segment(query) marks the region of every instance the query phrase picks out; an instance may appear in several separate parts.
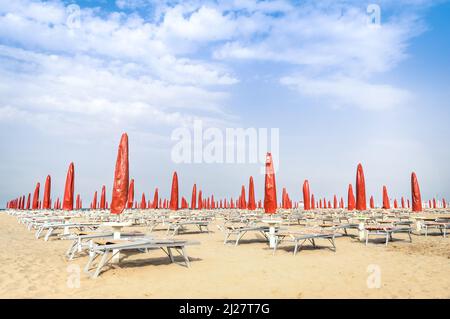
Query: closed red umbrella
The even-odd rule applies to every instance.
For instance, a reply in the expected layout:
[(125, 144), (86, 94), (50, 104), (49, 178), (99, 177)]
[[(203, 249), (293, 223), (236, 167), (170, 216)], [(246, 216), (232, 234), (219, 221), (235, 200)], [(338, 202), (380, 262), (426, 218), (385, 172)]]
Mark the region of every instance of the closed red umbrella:
[(314, 194), (312, 194), (311, 197), (311, 209), (315, 209), (316, 208), (315, 197), (314, 199)]
[(354, 210), (356, 205), (355, 204), (355, 197), (353, 191), (352, 184), (349, 184), (348, 189), (348, 202), (347, 209), (350, 210)]
[(32, 209), (34, 209), (34, 210), (39, 208), (39, 197), (40, 185), (39, 181), (36, 185), (33, 197), (33, 200)]
[(383, 186), (383, 204), (382, 208), (385, 209), (390, 209), (390, 202), (387, 190), (387, 187), (385, 186)]
[(100, 209), (106, 209), (106, 188), (104, 184), (102, 187), (102, 189), (100, 201)]
[(343, 209), (344, 207), (344, 200), (341, 196), (340, 200), (340, 204), (339, 208)]
[(310, 210), (311, 208), (310, 194), (309, 181), (307, 180), (305, 180), (303, 184), (303, 194), (304, 210)]
[(73, 161), (69, 166), (66, 178), (65, 188), (63, 200), (63, 210), (73, 210), (74, 194), (74, 180), (75, 176), (74, 167)]
[(405, 207), (405, 201), (403, 195), (401, 198), (401, 206), (403, 210)]
[(202, 192), (200, 189), (198, 196), (198, 208), (199, 210), (203, 209), (203, 201), (202, 196)]
[(447, 206), (446, 201), (443, 197), (442, 202), (443, 208), (446, 208)]
[(95, 191), (93, 199), (93, 209), (97, 209), (97, 191)]
[(249, 193), (248, 202), (248, 206), (247, 208), (252, 211), (256, 209), (256, 205), (254, 187), (254, 183), (253, 178), (254, 177), (250, 176), (249, 183)]
[(142, 209), (146, 209), (146, 200), (144, 192), (142, 195), (140, 207)]
[(276, 186), (275, 175), (272, 159), (271, 153), (267, 153), (266, 157), (265, 188), (264, 205), (265, 213), (272, 214), (276, 212), (277, 206)]
[(397, 199), (394, 199), (394, 208), (397, 209), (398, 208), (398, 204)]
[(81, 209), (81, 201), (80, 194), (77, 194), (76, 201), (76, 208), (77, 210)]
[(358, 164), (357, 168), (356, 185), (356, 210), (365, 210), (367, 209), (366, 204), (365, 181), (363, 169), (361, 164)]
[(29, 193), (27, 197), (27, 201), (26, 206), (25, 208), (27, 209), (25, 210), (29, 210), (31, 207), (31, 193)]
[(158, 188), (156, 188), (154, 193), (153, 206), (152, 208), (154, 209), (158, 209), (159, 208), (158, 203), (159, 203), (159, 199)]
[(246, 198), (245, 187), (243, 184), (241, 188), (240, 205), (241, 210), (242, 209), (246, 209), (247, 207)]
[(43, 207), (43, 209), (51, 209), (50, 201), (51, 191), (51, 178), (49, 174), (46, 179), (45, 185), (44, 188)]
[(374, 199), (372, 195), (370, 198), (370, 208), (373, 209), (375, 208)]
[(412, 205), (412, 211), (416, 212), (421, 211), (422, 211), (422, 203), (420, 190), (418, 181), (415, 173), (414, 171), (411, 175), (411, 193), (412, 199), (411, 197)]
[(437, 207), (436, 203), (436, 199), (434, 197), (433, 200), (433, 209), (436, 209)]
[(127, 204), (128, 200), (129, 178), (129, 156), (128, 141), (128, 137), (126, 133), (122, 134), (122, 135), (118, 150), (118, 152), (115, 169), (114, 181), (112, 190), (111, 213), (114, 214), (121, 214), (125, 208)]
[(338, 208), (338, 201), (336, 195), (334, 195), (333, 202), (333, 208), (336, 209)]
[(134, 197), (134, 179), (131, 179), (129, 186), (128, 193), (128, 197), (127, 208), (130, 209), (133, 207)]
[(192, 189), (191, 202), (191, 209), (194, 210), (197, 208), (197, 191), (196, 184), (194, 184)]
[(178, 210), (178, 179), (177, 174), (178, 173), (174, 172), (172, 182), (171, 194), (170, 201), (170, 210)]
[(319, 199), (319, 208), (322, 209), (323, 208), (322, 199)]

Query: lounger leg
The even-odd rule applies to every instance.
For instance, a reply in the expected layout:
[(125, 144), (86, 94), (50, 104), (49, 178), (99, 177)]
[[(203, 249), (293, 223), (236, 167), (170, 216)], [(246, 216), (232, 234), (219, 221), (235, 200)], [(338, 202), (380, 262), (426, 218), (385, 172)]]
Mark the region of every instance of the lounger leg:
[(366, 235), (365, 238), (366, 236), (365, 240), (366, 238), (365, 242), (366, 247), (368, 244), (369, 236), (369, 232), (366, 232)]
[(238, 236), (236, 240), (235, 246), (238, 246), (239, 240), (243, 237), (246, 232), (241, 232)]
[(389, 245), (388, 244), (389, 238), (389, 233), (386, 233), (386, 237), (385, 246)]
[(86, 265), (84, 269), (85, 274), (86, 273), (89, 273), (89, 270), (91, 266), (94, 261), (99, 255), (94, 252), (90, 252), (89, 257), (88, 263)]
[(73, 251), (74, 251), (77, 244), (77, 240), (74, 240), (69, 248), (66, 252), (65, 256), (70, 260), (72, 259), (70, 258), (73, 253)]
[(168, 255), (172, 263), (174, 263), (174, 259), (171, 248), (168, 247), (167, 250)]
[(297, 253), (298, 249), (298, 241), (295, 242), (294, 253), (294, 257)]
[(97, 278), (101, 271), (101, 270), (104, 266), (106, 264), (108, 253), (106, 250), (103, 256), (94, 273), (92, 276), (92, 278)]
[(53, 232), (54, 228), (50, 227), (48, 230), (44, 240), (47, 241), (49, 240), (49, 238)]
[(331, 243), (333, 247), (334, 252), (336, 252), (335, 240), (335, 236), (333, 236), (331, 240)]
[(226, 236), (225, 234), (224, 245), (227, 244), (228, 240), (228, 238), (229, 238), (231, 234), (228, 232), (227, 232)]
[(190, 268), (190, 263), (189, 258), (186, 252), (185, 247), (183, 247), (181, 248), (182, 254), (183, 256), (187, 267)]

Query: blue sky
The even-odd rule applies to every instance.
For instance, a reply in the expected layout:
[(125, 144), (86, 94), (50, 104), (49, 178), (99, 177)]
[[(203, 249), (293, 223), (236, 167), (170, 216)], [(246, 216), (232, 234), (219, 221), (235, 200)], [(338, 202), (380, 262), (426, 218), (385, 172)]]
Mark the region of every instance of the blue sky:
[[(361, 162), (365, 170), (368, 192), (380, 203), (382, 186), (387, 185), (391, 198), (410, 195), (410, 172), (416, 170), (425, 200), (432, 196), (450, 198), (449, 138), (450, 58), (450, 3), (446, 1), (418, 0), (382, 1), (165, 1), (129, 0), (105, 1), (0, 1), (0, 124), (2, 155), (0, 173), (0, 202), (31, 191), (37, 181), (44, 182), (47, 174), (53, 177), (53, 199), (61, 195), (68, 164), (74, 160), (76, 173), (76, 192), (81, 193), (85, 206), (104, 183), (110, 191), (118, 142), (123, 131), (129, 132), (131, 172), (136, 181), (136, 193), (150, 193), (158, 186), (164, 196), (168, 194), (173, 170), (178, 170), (181, 192), (188, 197), (194, 181), (207, 194), (215, 193), (215, 197), (237, 196), (251, 174), (255, 178), (257, 197), (262, 198), (263, 180), (258, 164), (176, 164), (171, 159), (171, 132), (178, 127), (191, 127), (194, 120), (201, 119), (206, 127), (280, 128), (279, 166), (277, 180), (279, 191), (285, 185), (293, 199), (300, 199), (302, 181), (307, 178), (316, 197), (346, 196), (347, 184), (354, 183), (357, 162)], [(367, 25), (366, 7), (372, 3), (379, 4), (381, 11), (381, 26)], [(80, 5), (79, 19), (71, 20), (69, 5)]]

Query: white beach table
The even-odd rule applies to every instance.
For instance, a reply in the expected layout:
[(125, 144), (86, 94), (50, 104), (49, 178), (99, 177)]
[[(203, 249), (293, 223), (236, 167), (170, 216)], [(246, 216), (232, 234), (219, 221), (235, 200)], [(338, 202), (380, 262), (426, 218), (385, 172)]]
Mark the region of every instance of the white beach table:
[(269, 246), (270, 248), (274, 248), (276, 245), (276, 238), (275, 234), (277, 225), (281, 224), (282, 222), (282, 220), (278, 219), (267, 218), (260, 221), (264, 223), (269, 225)]
[(359, 239), (360, 241), (364, 241), (365, 239), (365, 222), (370, 218), (363, 216), (357, 216), (359, 217), (354, 217), (352, 218), (358, 220), (358, 224), (359, 224), (358, 228), (359, 232)]
[[(72, 217), (72, 216), (65, 215), (63, 216), (64, 220), (64, 224), (69, 224)], [(64, 229), (63, 234), (66, 235), (70, 234), (70, 232), (69, 227), (64, 227)]]
[[(130, 220), (129, 222), (106, 222), (100, 225), (107, 227), (111, 227), (113, 232), (113, 239), (118, 241), (121, 237), (121, 231), (123, 227), (129, 227), (133, 224)], [(111, 261), (114, 263), (118, 263), (120, 259), (120, 255), (118, 250), (113, 250), (113, 257)]]

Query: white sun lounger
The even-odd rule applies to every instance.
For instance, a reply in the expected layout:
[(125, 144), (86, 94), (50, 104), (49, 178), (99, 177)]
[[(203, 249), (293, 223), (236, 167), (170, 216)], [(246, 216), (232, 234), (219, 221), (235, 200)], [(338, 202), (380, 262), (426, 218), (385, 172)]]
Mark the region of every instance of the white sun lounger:
[(282, 232), (276, 234), (276, 240), (273, 252), (274, 255), (280, 243), (287, 241), (294, 243), (294, 248), (293, 255), (296, 255), (297, 253), (302, 247), (305, 244), (303, 243), (310, 242), (315, 249), (316, 247), (315, 239), (326, 239), (331, 243), (333, 252), (336, 252), (335, 238), (343, 235), (338, 233), (332, 229), (326, 231), (319, 229), (305, 229), (305, 230)]
[[(111, 241), (110, 243), (96, 244), (90, 249), (90, 257), (88, 262), (84, 269), (85, 273), (89, 274), (93, 278), (97, 278), (101, 271), (116, 254), (139, 252), (148, 252), (149, 250), (160, 249), (166, 253), (172, 263), (175, 262), (172, 251), (174, 248), (178, 253), (179, 255), (183, 257), (186, 267), (190, 268), (190, 262), (185, 247), (188, 245), (192, 245), (199, 244), (199, 242), (194, 242), (182, 240), (158, 239), (147, 238), (143, 237), (138, 239), (125, 241)], [(94, 261), (100, 256), (103, 256), (95, 268)], [(90, 270), (93, 265), (96, 270), (90, 271)]]
[(389, 241), (393, 241), (393, 234), (398, 233), (407, 233), (409, 237), (409, 241), (412, 242), (412, 239), (411, 234), (412, 230), (411, 227), (392, 226), (374, 225), (369, 225), (365, 226), (365, 245), (367, 246), (369, 240), (369, 236), (381, 236), (385, 237), (385, 246), (387, 246)]

